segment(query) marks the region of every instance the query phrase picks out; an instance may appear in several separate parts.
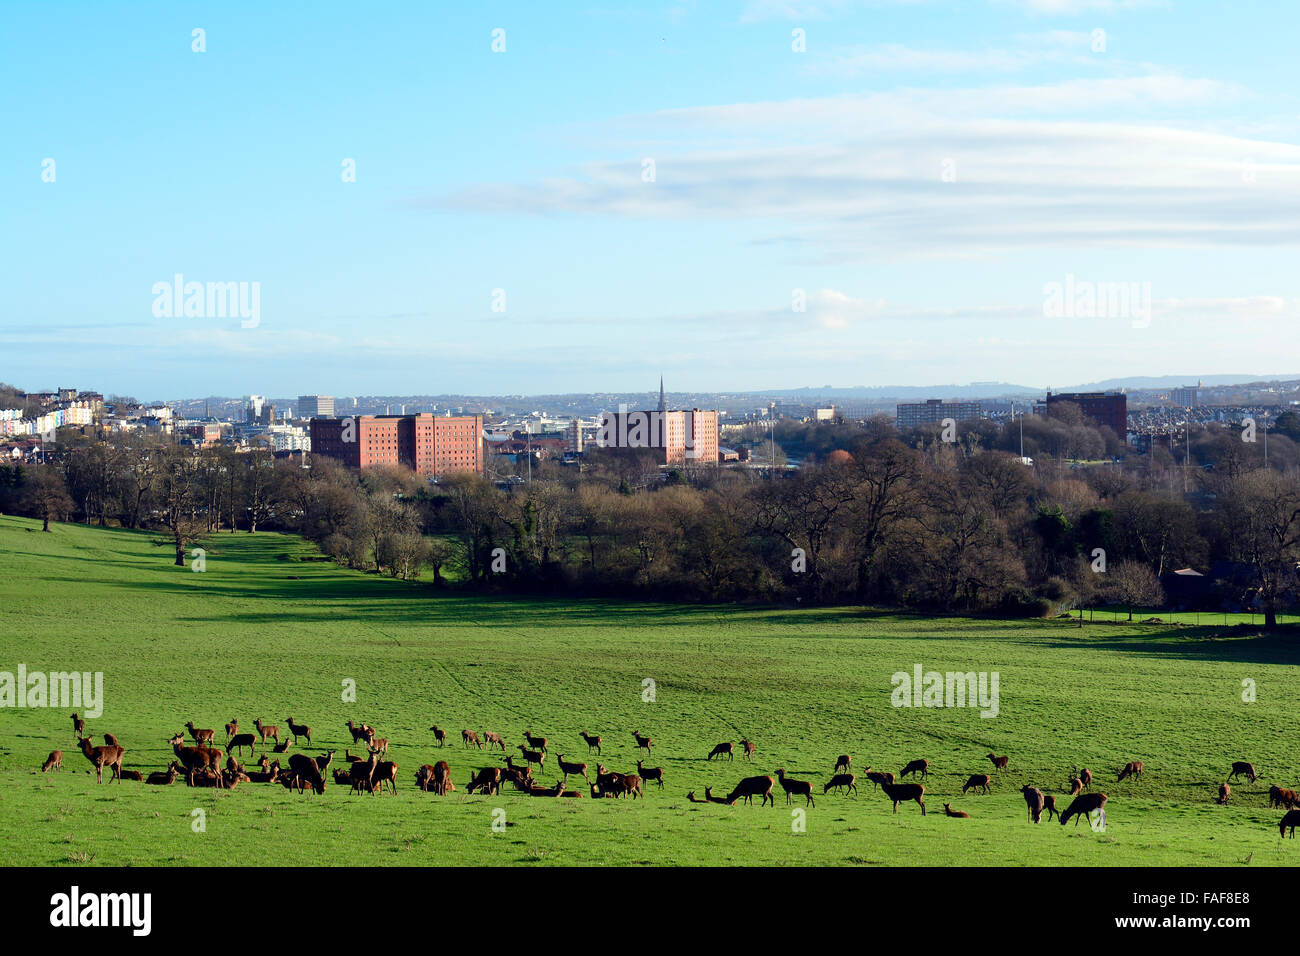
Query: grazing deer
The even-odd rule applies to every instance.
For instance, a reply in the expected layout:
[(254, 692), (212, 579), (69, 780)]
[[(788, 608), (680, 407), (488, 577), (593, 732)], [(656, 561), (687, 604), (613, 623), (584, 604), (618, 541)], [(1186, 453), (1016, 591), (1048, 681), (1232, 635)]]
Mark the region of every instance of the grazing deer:
[(1062, 825), (1066, 824), (1071, 816), (1075, 816), (1077, 828), (1079, 818), (1090, 816), (1093, 812), (1100, 811), (1104, 821), (1105, 805), (1108, 799), (1107, 794), (1094, 792), (1079, 795), (1075, 798), (1063, 813), (1059, 815), (1059, 821)]
[(637, 744), (638, 750), (645, 749), (649, 755), (652, 745), (652, 738), (647, 736), (643, 738), (639, 733), (634, 731), (633, 734)]
[(79, 738), (80, 749), (86, 758), (95, 765), (97, 778), (97, 782), (102, 783), (102, 771), (105, 766), (109, 766), (112, 772), (111, 779), (117, 778), (120, 784), (121, 765), (124, 754), (124, 748), (111, 746), (92, 747), (89, 738)]
[(545, 751), (535, 751), (527, 749), (524, 745), (519, 745), (517, 749), (520, 749), (522, 755), (526, 762), (530, 764), (534, 763), (537, 764), (539, 769), (543, 768), (546, 755)]
[(642, 779), (647, 782), (653, 780), (658, 783), (660, 789), (664, 789), (663, 774), (663, 768), (643, 768), (641, 759), (637, 761), (638, 772)]
[(996, 756), (991, 752), (985, 756), (992, 761), (995, 770), (999, 771), (1004, 770), (1008, 767), (1009, 756)]
[(1231, 786), (1226, 782), (1221, 784), (1218, 791), (1217, 803), (1223, 805), (1227, 803), (1231, 792)]
[(601, 735), (590, 735), (584, 732), (579, 733), (586, 743), (590, 752), (594, 748), (597, 752), (598, 756), (602, 754), (601, 746), (602, 740)]
[(303, 737), (310, 746), (311, 742), (311, 728), (306, 725), (295, 724), (293, 717), (289, 717), (286, 721), (287, 726), (295, 744), (298, 742), (298, 737)]
[(257, 731), (260, 736), (262, 745), (264, 746), (267, 738), (272, 738), (279, 742), (279, 728), (275, 726), (262, 725), (259, 718), (254, 720), (254, 725)]
[(727, 803), (734, 805), (737, 800), (743, 798), (746, 804), (752, 805), (752, 797), (758, 794), (761, 798), (760, 807), (770, 801), (775, 808), (775, 800), (772, 794), (775, 782), (771, 776), (763, 775), (742, 779), (727, 798)]
[(445, 746), (446, 738), (446, 732), (435, 725), (434, 725), (429, 728), (434, 734), (436, 743), (440, 747)]
[(63, 754), (61, 750), (54, 750), (48, 756), (42, 766), (42, 773), (48, 772), (52, 769), (62, 769), (62, 762)]
[(324, 794), (326, 783), (316, 760), (303, 753), (296, 753), (289, 757), (290, 774), (297, 784), (300, 793), (305, 792), (305, 787), (310, 786), (316, 795)]
[[(502, 735), (494, 732), (485, 731), (483, 737), (486, 748), (491, 749), (494, 745), (499, 746), (503, 754), (506, 750), (506, 746)], [(541, 742), (545, 743), (544, 738)], [(544, 747), (539, 749), (546, 749)]]
[(961, 788), (964, 796), (969, 789), (978, 789), (982, 788), (985, 793), (989, 793), (990, 776), (986, 774), (974, 774), (969, 777), (967, 783)]
[(743, 749), (745, 758), (746, 760), (750, 760), (756, 749), (754, 744), (743, 737), (740, 743)]
[(489, 767), (478, 770), (472, 777), (466, 788), (466, 794), (472, 794), (478, 789), (482, 789), (485, 795), (489, 795), (499, 792), (502, 775), (501, 768)]
[(970, 818), (970, 813), (963, 811), (954, 811), (949, 804), (945, 803), (944, 806), (945, 815), (949, 817), (960, 818)]
[(533, 735), (525, 730), (524, 735), (527, 746), (535, 750), (545, 751), (547, 742), (546, 738)]
[(207, 745), (211, 746), (213, 744), (214, 730), (210, 729), (200, 729), (195, 727), (192, 721), (187, 721), (186, 728), (197, 745)]
[(842, 788), (847, 788), (849, 792), (856, 794), (857, 790), (855, 785), (856, 775), (849, 773), (836, 774), (824, 785), (823, 790), (824, 795), (832, 789), (839, 791)]
[(373, 738), (370, 745), (370, 747), (386, 758), (388, 754), (388, 748), (389, 742), (387, 738)]
[(1056, 806), (1056, 798), (1054, 794), (1044, 793), (1044, 810), (1046, 811), (1049, 822), (1054, 816), (1059, 818), (1059, 813)]
[(471, 742), (481, 750), (483, 749), (483, 744), (476, 731), (470, 730), (462, 730), (462, 738), (463, 746), (468, 746)]
[(225, 736), (227, 741), (239, 732), (238, 729), (238, 719), (234, 718), (230, 722), (225, 724)]
[(924, 778), (928, 777), (929, 760), (922, 758), (911, 760), (902, 770), (899, 776), (900, 780), (910, 774), (916, 774)]
[(847, 754), (841, 754), (838, 758), (834, 768), (833, 773), (849, 772), (852, 760), (851, 756)]
[(1289, 830), (1291, 838), (1294, 839), (1294, 831), (1296, 826), (1300, 825), (1300, 810), (1293, 810), (1288, 811), (1281, 819), (1279, 825), (1279, 830), (1280, 838), (1285, 838), (1286, 834), (1285, 831)]
[(445, 796), (449, 790), (455, 790), (454, 785), (451, 780), (451, 774), (449, 766), (445, 761), (439, 761), (433, 766), (432, 781), (434, 793), (439, 796)]
[(77, 713), (73, 713), (71, 716), (75, 736), (79, 741), (84, 734), (85, 728), (85, 721), (79, 717)]
[(374, 736), (364, 724), (360, 726), (355, 725), (353, 721), (350, 719), (345, 723), (352, 737), (352, 744), (355, 745), (360, 742), (369, 742)]
[(566, 762), (562, 754), (557, 755), (559, 767), (564, 775), (563, 779), (566, 784), (568, 775), (582, 775), (590, 786), (590, 780), (587, 774), (587, 763)]
[(730, 741), (716, 745), (705, 759), (710, 760), (716, 756), (727, 755), (729, 759), (734, 760), (733, 745)]
[(1140, 777), (1143, 771), (1143, 763), (1140, 761), (1130, 761), (1123, 769), (1118, 772), (1117, 782), (1121, 782), (1126, 778), (1131, 776), (1135, 778)]
[(236, 733), (227, 740), (226, 746), (229, 753), (239, 749), (241, 754), (244, 747), (250, 748), (250, 752), (254, 751), (257, 740), (256, 734), (250, 733)]
[(1257, 780), (1257, 775), (1252, 763), (1241, 761), (1232, 763), (1232, 772), (1229, 776), (1229, 780), (1234, 779), (1239, 775), (1245, 775), (1249, 782), (1253, 783)]
[(874, 771), (869, 767), (867, 767), (865, 773), (866, 778), (872, 781), (873, 785), (873, 790), (878, 788), (881, 783), (894, 783), (895, 779), (892, 772), (882, 772)]
[(816, 806), (812, 796), (812, 784), (807, 781), (794, 780), (785, 776), (784, 768), (780, 768), (776, 771), (780, 784), (787, 795), (787, 805), (791, 804), (792, 795), (803, 795), (806, 799), (806, 805)]
[(1274, 785), (1269, 787), (1269, 807), (1278, 807), (1285, 806), (1289, 808), (1296, 807), (1300, 802), (1300, 797), (1295, 790), (1283, 788)]
[(1036, 824), (1040, 822), (1045, 801), (1043, 792), (1037, 788), (1029, 786), (1022, 786), (1021, 791), (1026, 803), (1030, 821)]
[(893, 803), (893, 811), (896, 815), (900, 803), (914, 800), (920, 806), (923, 817), (926, 813), (923, 798), (925, 786), (921, 784), (909, 783), (907, 784), (883, 784), (882, 788)]
[(1072, 777), (1069, 782), (1069, 796), (1076, 796), (1082, 792), (1082, 781), (1076, 777)]

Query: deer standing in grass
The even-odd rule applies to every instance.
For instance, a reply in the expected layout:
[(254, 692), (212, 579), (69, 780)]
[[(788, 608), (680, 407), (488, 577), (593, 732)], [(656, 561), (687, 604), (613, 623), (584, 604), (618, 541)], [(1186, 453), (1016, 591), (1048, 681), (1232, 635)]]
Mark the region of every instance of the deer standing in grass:
[(652, 745), (652, 738), (647, 736), (643, 738), (639, 733), (634, 731), (633, 734), (637, 744), (638, 750), (643, 749), (647, 751), (647, 756), (650, 753)]
[(764, 775), (742, 779), (727, 798), (727, 803), (733, 804), (739, 799), (743, 799), (746, 804), (752, 805), (752, 797), (756, 795), (761, 797), (761, 806), (765, 804), (770, 800), (775, 807), (775, 800), (772, 793), (775, 782), (772, 777)]
[(787, 805), (791, 804), (792, 795), (804, 795), (806, 800), (806, 805), (815, 806), (812, 794), (812, 786), (810, 782), (797, 780), (786, 777), (784, 768), (778, 768), (777, 773), (778, 779), (787, 797)]
[(254, 721), (254, 725), (260, 737), (261, 743), (264, 747), (267, 738), (272, 738), (279, 742), (279, 728), (276, 726), (263, 725), (258, 717)]
[(434, 734), (435, 740), (439, 747), (444, 747), (446, 742), (446, 732), (435, 725), (434, 725), (429, 728)]
[(102, 783), (102, 771), (105, 766), (109, 766), (112, 772), (111, 779), (117, 779), (120, 784), (121, 766), (124, 755), (124, 749), (119, 746), (108, 746), (92, 747), (89, 739), (84, 737), (79, 740), (81, 751), (96, 768), (97, 782)]
[(584, 732), (580, 732), (580, 735), (588, 746), (589, 752), (594, 748), (599, 756), (602, 752), (601, 747), (602, 739), (600, 735), (590, 735)]
[(900, 780), (910, 774), (916, 774), (924, 778), (928, 777), (929, 760), (923, 758), (919, 758), (909, 762), (901, 771), (899, 777)]

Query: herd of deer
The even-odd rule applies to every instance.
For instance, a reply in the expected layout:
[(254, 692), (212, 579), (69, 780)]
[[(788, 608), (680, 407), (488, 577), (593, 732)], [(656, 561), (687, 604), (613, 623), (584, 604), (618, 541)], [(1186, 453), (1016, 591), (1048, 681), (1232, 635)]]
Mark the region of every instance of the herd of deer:
[[(189, 746), (180, 732), (167, 739), (175, 756), (165, 771), (144, 774), (122, 768), (125, 751), (113, 734), (105, 733), (103, 746), (94, 746), (85, 734), (85, 721), (74, 713), (71, 720), (81, 753), (94, 765), (98, 783), (106, 766), (114, 779), (169, 786), (183, 774), (188, 786), (232, 788), (243, 782), (280, 783), (291, 791), (324, 793), (335, 750), (313, 757), (298, 753), (287, 756), (287, 767), (265, 753), (268, 739), (275, 755), (283, 754), (301, 738), (311, 744), (311, 728), (287, 717), (283, 737), (279, 727), (254, 720), (255, 733), (240, 733), (237, 718), (225, 725), (226, 761), (222, 764), (223, 750), (214, 747), (215, 731), (184, 724), (194, 744)], [(593, 783), (586, 762), (567, 761), (561, 752), (554, 762), (561, 776), (551, 788), (536, 783), (532, 768), (543, 769), (548, 755), (548, 739), (525, 731), (520, 764), (507, 754), (504, 767), (478, 768), (466, 784), (466, 793), (497, 794), (505, 783), (531, 796), (584, 797), (583, 791), (566, 789), (569, 776), (583, 776), (592, 797), (643, 797), (642, 784), (653, 782), (664, 789), (664, 768), (647, 766), (638, 758), (636, 773), (614, 773), (598, 762)], [(398, 764), (387, 759), (389, 742), (367, 724), (345, 723), (355, 745), (365, 744), (367, 756), (344, 754), (348, 769), (332, 769), (333, 781), (354, 793), (396, 791)], [(1069, 779), (1067, 790), (1073, 800), (1062, 813), (1057, 810), (1055, 796), (1031, 785), (1021, 786), (1030, 822), (1039, 823), (1044, 812), (1062, 824), (1100, 812), (1104, 816), (1108, 795), (1090, 791), (1094, 775), (1084, 767)], [(815, 808), (812, 782), (789, 777), (782, 766), (772, 775), (744, 777), (726, 797), (715, 797), (708, 786), (701, 801), (692, 790), (687, 796), (692, 803), (751, 804), (754, 796), (775, 806), (774, 788), (779, 784), (789, 805), (796, 796)], [(916, 802), (925, 816), (925, 784), (900, 782), (907, 777), (929, 779), (931, 762), (923, 758), (907, 762), (898, 775), (866, 767), (862, 775), (891, 800), (896, 814), (900, 803)], [(421, 765), (414, 778), (418, 789), (441, 796), (456, 790), (447, 761)], [(1269, 806), (1288, 810), (1278, 826), (1282, 836), (1300, 826), (1300, 793), (1274, 785), (1269, 788)], [(840, 754), (822, 791), (858, 793), (850, 754)], [(507, 752), (505, 738), (499, 733), (462, 730), (462, 746)], [(1260, 777), (1251, 763), (1237, 760), (1218, 791), (1217, 804), (1229, 802), (1232, 781), (1243, 776), (1252, 784)], [(961, 791), (990, 793), (991, 774), (970, 774)], [(1117, 774), (1117, 783), (1143, 775), (1143, 761), (1129, 761)], [(734, 743), (725, 741), (714, 746), (705, 759), (734, 759)], [(235, 751), (255, 753), (259, 743), (263, 752), (253, 771), (235, 759)], [(580, 731), (589, 753), (603, 754), (602, 737)], [(63, 751), (54, 749), (43, 764), (42, 772), (62, 768)], [(996, 773), (1008, 769), (1010, 757), (986, 754)], [(638, 751), (652, 752), (653, 738), (632, 732)], [(753, 759), (756, 744), (743, 737), (739, 744), (746, 760)], [(447, 733), (435, 725), (430, 728), (438, 747), (446, 746)], [(944, 803), (947, 817), (970, 818), (970, 814)]]

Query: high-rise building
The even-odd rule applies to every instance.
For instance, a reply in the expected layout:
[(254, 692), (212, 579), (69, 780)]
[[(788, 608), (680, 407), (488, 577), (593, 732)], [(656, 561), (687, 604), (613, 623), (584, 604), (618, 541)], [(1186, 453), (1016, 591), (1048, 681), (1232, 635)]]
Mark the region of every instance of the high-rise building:
[(312, 453), (335, 458), (352, 467), (363, 468), (378, 465), (403, 465), (428, 478), (457, 471), (483, 472), (482, 416), (434, 416), (430, 412), (410, 415), (363, 415), (344, 418), (312, 418), (310, 428)]
[(1127, 395), (1121, 392), (1063, 393), (1052, 394), (1049, 390), (1043, 408), (1049, 413), (1053, 405), (1068, 403), (1077, 405), (1085, 417), (1097, 426), (1110, 428), (1124, 442), (1127, 438)]
[(1175, 405), (1187, 408), (1197, 407), (1199, 404), (1199, 382), (1197, 386), (1185, 386), (1173, 389), (1171, 395), (1171, 400)]
[(896, 405), (897, 420), (896, 424), (899, 431), (906, 431), (923, 425), (940, 424), (947, 418), (958, 422), (977, 419), (981, 416), (981, 407), (979, 402), (945, 402), (939, 399), (930, 399), (923, 403), (905, 403)]
[(333, 417), (335, 413), (335, 404), (333, 396), (317, 395), (304, 395), (298, 397), (297, 408), (297, 414), (299, 419), (309, 419), (318, 417), (325, 418)]
[(597, 442), (602, 447), (619, 449), (646, 448), (656, 451), (661, 464), (717, 464), (719, 460), (719, 413), (715, 410), (669, 410), (661, 376), (659, 408), (655, 410), (629, 411), (622, 407), (619, 412), (602, 414)]
[(245, 396), (245, 424), (270, 425), (275, 419), (275, 407), (262, 396), (258, 395)]

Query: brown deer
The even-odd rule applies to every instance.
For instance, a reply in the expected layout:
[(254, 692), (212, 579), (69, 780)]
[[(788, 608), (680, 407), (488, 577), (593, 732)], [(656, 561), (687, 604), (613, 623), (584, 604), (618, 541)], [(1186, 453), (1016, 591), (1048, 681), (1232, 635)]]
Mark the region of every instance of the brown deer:
[(73, 713), (71, 716), (75, 736), (79, 741), (84, 734), (85, 728), (85, 721), (79, 717), (77, 713)]
[(1045, 795), (1038, 788), (1027, 786), (1022, 786), (1021, 791), (1027, 805), (1028, 815), (1028, 820), (1036, 824), (1040, 822), (1045, 802)]
[(42, 773), (48, 772), (52, 769), (62, 769), (62, 764), (63, 752), (60, 750), (53, 750), (48, 756), (42, 766)]
[(213, 744), (214, 730), (195, 728), (193, 721), (187, 721), (185, 726), (191, 736), (197, 745), (206, 745), (210, 746)]
[(1108, 799), (1107, 794), (1094, 792), (1079, 795), (1074, 799), (1064, 812), (1059, 815), (1059, 822), (1063, 825), (1067, 823), (1071, 816), (1076, 817), (1076, 828), (1080, 818), (1089, 816), (1094, 812), (1100, 811), (1104, 815), (1105, 805)]
[(1279, 807), (1284, 806), (1291, 808), (1300, 804), (1300, 797), (1295, 790), (1283, 788), (1274, 785), (1269, 787), (1269, 807)]
[(642, 779), (648, 783), (650, 780), (656, 781), (660, 789), (664, 789), (663, 774), (663, 768), (644, 768), (641, 760), (637, 760), (638, 772)]
[(233, 752), (238, 749), (241, 754), (244, 747), (250, 748), (250, 752), (254, 751), (257, 740), (257, 735), (252, 733), (236, 733), (228, 739), (226, 744), (228, 752)]
[(373, 791), (372, 781), (374, 773), (378, 764), (378, 755), (372, 751), (367, 759), (356, 758), (351, 762), (349, 771), (351, 783), (351, 792)]
[(373, 738), (370, 745), (373, 749), (386, 758), (388, 754), (389, 739), (385, 738)]
[(901, 771), (899, 777), (900, 780), (910, 774), (917, 774), (923, 778), (928, 778), (928, 768), (930, 763), (927, 759), (919, 758), (909, 762)]
[(1075, 796), (1082, 792), (1082, 781), (1076, 777), (1072, 777), (1069, 782), (1069, 796)]
[(621, 781), (623, 775), (616, 772), (609, 771), (602, 765), (597, 763), (597, 779), (594, 787), (601, 792), (609, 792), (613, 793), (620, 792), (622, 788)]
[(1080, 772), (1079, 777), (1083, 789), (1088, 789), (1092, 782), (1092, 774), (1087, 768), (1083, 768)]
[(1288, 829), (1293, 840), (1295, 827), (1300, 825), (1300, 810), (1292, 810), (1288, 811), (1281, 819), (1279, 825), (1279, 830), (1280, 838), (1285, 838)]
[(527, 745), (532, 749), (541, 751), (545, 751), (547, 742), (546, 737), (535, 736), (525, 730), (524, 735)]
[(925, 813), (925, 807), (923, 799), (925, 788), (922, 784), (909, 783), (907, 784), (883, 784), (882, 788), (893, 803), (894, 811), (896, 815), (900, 803), (914, 800), (920, 806), (923, 817)]
[(1252, 763), (1241, 761), (1232, 763), (1232, 772), (1227, 779), (1234, 779), (1239, 775), (1245, 775), (1249, 782), (1253, 783), (1257, 780), (1257, 775)]
[(232, 737), (238, 733), (238, 719), (234, 718), (230, 722), (225, 724), (225, 736), (227, 741)]
[(1231, 792), (1231, 786), (1226, 782), (1220, 785), (1218, 793), (1217, 803), (1223, 805), (1227, 803)]
[[(315, 759), (322, 774), (329, 768), (332, 762), (335, 752), (334, 750), (329, 750), (324, 754), (318, 755)], [(266, 759), (264, 754), (263, 761)]]
[(445, 761), (439, 761), (433, 766), (432, 781), (432, 787), (435, 794), (439, 796), (445, 796), (449, 791), (455, 789), (451, 779), (451, 774), (449, 766)]
[(602, 754), (601, 746), (602, 740), (601, 735), (590, 735), (585, 732), (580, 732), (580, 735), (588, 746), (589, 752), (594, 748), (597, 752), (598, 756)]
[(499, 792), (502, 775), (501, 769), (496, 767), (489, 767), (478, 770), (472, 777), (466, 788), (466, 794), (472, 794), (478, 789), (482, 789), (485, 795), (490, 795)]
[(368, 742), (373, 738), (373, 734), (369, 732), (365, 725), (358, 726), (350, 719), (346, 721), (346, 726), (351, 735), (353, 746), (360, 742)]
[(706, 787), (705, 792), (705, 800), (700, 800), (695, 795), (695, 791), (688, 792), (687, 798), (690, 802), (699, 803), (711, 803), (726, 804), (727, 802), (724, 798), (712, 796), (712, 787)]
[(296, 745), (299, 737), (303, 737), (310, 746), (311, 742), (311, 728), (306, 725), (295, 724), (293, 717), (288, 717), (286, 723), (289, 731), (293, 738), (293, 741)]
[(873, 782), (873, 790), (878, 788), (881, 783), (894, 783), (895, 779), (892, 772), (883, 772), (873, 771), (870, 767), (866, 767), (865, 777)]
[(849, 772), (852, 760), (851, 755), (845, 754), (841, 754), (838, 758), (832, 773)]
[(272, 753), (279, 754), (286, 753), (291, 746), (293, 742), (291, 737), (286, 737), (282, 742), (277, 738), (276, 742), (273, 746)]
[(945, 803), (944, 806), (945, 815), (949, 817), (960, 818), (970, 818), (970, 813), (963, 811), (956, 811), (952, 810), (950, 804)]
[(1044, 793), (1044, 809), (1050, 822), (1054, 816), (1059, 818), (1059, 812), (1056, 806), (1056, 798), (1054, 794)]
[(806, 805), (816, 806), (812, 794), (812, 786), (810, 782), (797, 780), (786, 777), (784, 768), (779, 768), (776, 772), (781, 786), (786, 793), (787, 805), (791, 804), (792, 795), (803, 795), (806, 799)]
[(961, 788), (964, 796), (968, 790), (973, 788), (978, 790), (982, 788), (984, 793), (989, 793), (990, 776), (986, 774), (974, 774), (969, 777), (967, 783)]
[[(494, 745), (499, 747), (503, 754), (506, 750), (506, 746), (502, 735), (494, 732), (485, 731), (483, 735), (484, 742), (487, 749), (491, 749)], [(545, 749), (544, 747), (539, 749)]]
[(446, 740), (446, 732), (435, 725), (434, 725), (429, 728), (434, 734), (435, 740), (438, 746), (441, 747), (445, 746)]
[(106, 733), (102, 735), (106, 746), (120, 746), (118, 739), (112, 733)]
[[(258, 771), (245, 771), (251, 782), (262, 783), (276, 782), (281, 770), (278, 759), (272, 764), (264, 754)], [(337, 770), (335, 774), (337, 780)]]
[(856, 794), (857, 790), (855, 783), (856, 779), (856, 775), (849, 773), (836, 774), (824, 785), (823, 790), (824, 795), (832, 789), (839, 791), (842, 788), (847, 788), (849, 792)]
[(706, 758), (707, 761), (725, 754), (730, 759), (734, 760), (733, 745), (730, 741), (716, 745)]
[(546, 755), (544, 751), (529, 750), (523, 745), (519, 745), (517, 749), (520, 749), (522, 755), (526, 762), (530, 764), (536, 764), (540, 770), (543, 766)]
[(746, 760), (750, 760), (755, 752), (755, 745), (750, 741), (744, 738), (743, 737), (740, 743)]
[(771, 776), (761, 775), (742, 779), (727, 798), (726, 802), (734, 805), (738, 799), (743, 799), (746, 804), (752, 805), (752, 797), (758, 794), (761, 798), (760, 806), (765, 805), (770, 800), (775, 807), (775, 800), (772, 794), (775, 782)]
[(144, 782), (148, 785), (158, 785), (169, 786), (174, 783), (180, 771), (180, 765), (172, 761), (165, 772), (151, 772)]
[(563, 779), (566, 784), (568, 775), (582, 775), (590, 786), (590, 780), (587, 773), (587, 763), (565, 762), (563, 754), (558, 754), (557, 757), (559, 767), (564, 775)]
[(325, 779), (316, 760), (305, 754), (297, 753), (289, 756), (289, 766), (290, 772), (297, 780), (299, 792), (305, 792), (305, 786), (310, 786), (316, 795), (324, 794), (326, 785)]
[(476, 731), (470, 730), (462, 730), (462, 738), (463, 746), (468, 746), (471, 742), (481, 750), (483, 749), (483, 743)]
[(219, 766), (221, 751), (203, 747), (193, 747), (184, 745), (184, 738), (181, 734), (177, 733), (167, 741), (173, 746), (174, 752), (187, 772), (209, 766)]
[(1121, 782), (1129, 776), (1136, 778), (1141, 776), (1143, 771), (1143, 765), (1142, 761), (1130, 761), (1123, 769), (1118, 772), (1117, 782)]
[(279, 730), (278, 726), (263, 725), (259, 718), (254, 720), (254, 725), (257, 731), (260, 736), (262, 745), (265, 746), (266, 739), (269, 737), (279, 742)]
[(97, 782), (102, 782), (102, 770), (106, 765), (112, 770), (111, 779), (116, 778), (120, 784), (121, 765), (124, 754), (124, 748), (109, 746), (92, 747), (89, 739), (84, 737), (79, 740), (82, 753), (95, 765), (97, 778)]
[(633, 774), (622, 775), (620, 780), (621, 794), (630, 796), (631, 799), (644, 798), (641, 785), (642, 783), (640, 776)]
[(639, 733), (634, 731), (633, 734), (637, 744), (638, 750), (643, 749), (647, 751), (647, 755), (649, 755), (652, 747), (652, 738), (647, 736), (643, 738)]
[(991, 752), (985, 756), (991, 760), (996, 771), (1006, 770), (1009, 762), (1009, 756), (996, 756)]

